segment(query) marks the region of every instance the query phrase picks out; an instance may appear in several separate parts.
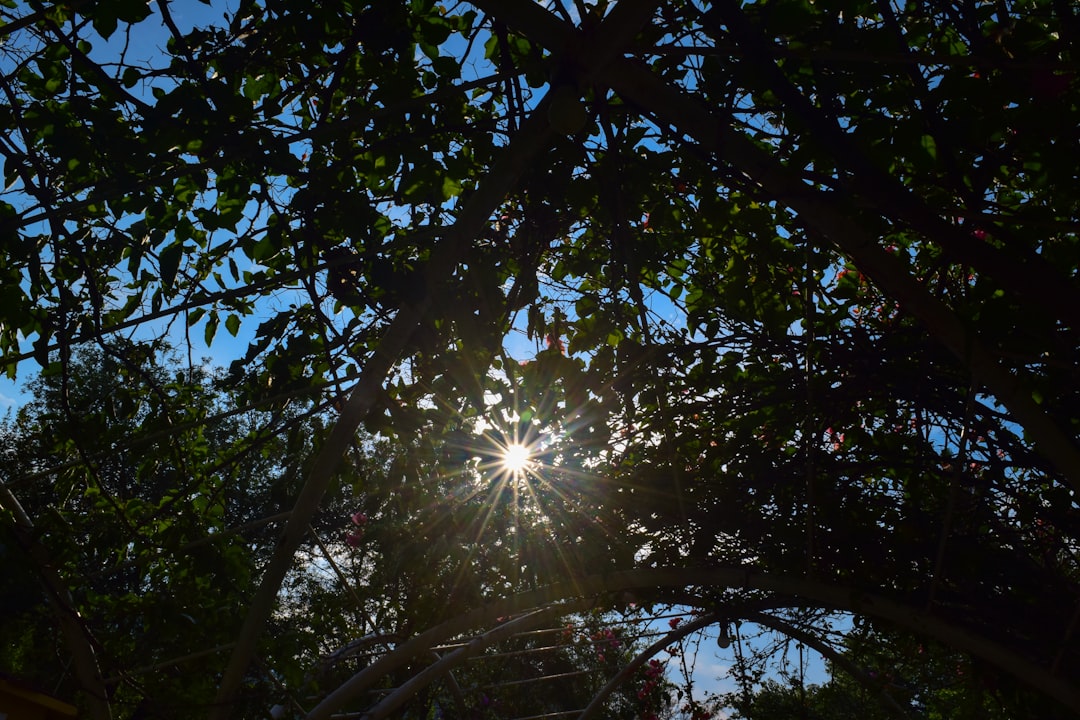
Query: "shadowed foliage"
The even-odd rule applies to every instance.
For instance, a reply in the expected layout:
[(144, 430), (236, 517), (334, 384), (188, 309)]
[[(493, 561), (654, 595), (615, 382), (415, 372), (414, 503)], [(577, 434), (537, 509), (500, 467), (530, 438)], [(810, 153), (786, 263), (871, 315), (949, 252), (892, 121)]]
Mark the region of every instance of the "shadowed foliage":
[[(0, 6), (0, 160), (0, 361), (8, 376), (31, 384), (3, 428), (0, 540), (13, 582), (2, 590), (4, 665), (79, 702), (89, 717), (231, 717), (330, 712), (339, 678), (318, 681), (320, 663), (359, 637), (388, 636), (370, 667), (425, 630), (519, 593), (646, 569), (751, 568), (791, 584), (775, 585), (668, 585), (633, 603), (727, 608), (725, 622), (775, 607), (847, 611), (878, 623), (845, 646), (810, 621), (793, 628), (864, 666), (892, 653), (910, 664), (920, 629), (938, 664), (977, 667), (981, 682), (954, 687), (964, 702), (945, 704), (939, 678), (921, 678), (942, 706), (894, 692), (904, 711), (927, 717), (951, 707), (1080, 712), (1079, 403), (1077, 176), (1080, 15), (1067, 1), (901, 2), (894, 0), (436, 1), (0, 2)], [(758, 718), (792, 699), (781, 684), (738, 710)], [(502, 468), (500, 448), (519, 441), (533, 452), (524, 471)], [(629, 605), (607, 594), (545, 599), (593, 604), (553, 616)], [(395, 713), (433, 714), (449, 684)], [(401, 687), (433, 658), (388, 673), (381, 688)]]

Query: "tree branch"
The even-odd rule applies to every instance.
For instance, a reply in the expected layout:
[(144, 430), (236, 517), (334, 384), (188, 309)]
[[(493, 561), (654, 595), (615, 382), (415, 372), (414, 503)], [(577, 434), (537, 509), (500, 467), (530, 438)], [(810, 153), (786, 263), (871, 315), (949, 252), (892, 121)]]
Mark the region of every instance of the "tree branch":
[[(385, 378), (405, 352), (416, 329), (435, 305), (434, 290), (430, 290), (415, 306), (403, 305), (390, 325), (344, 406), (342, 413), (321, 450), (295, 503), (292, 514), (250, 606), (237, 643), (219, 688), (210, 720), (224, 720), (231, 715), (231, 706), (256, 649), (257, 642), (273, 609), (279, 588), (326, 489), (357, 429), (379, 398)], [(515, 136), (485, 180), (466, 203), (454, 225), (434, 251), (426, 270), (428, 288), (443, 287), (472, 239), (480, 234), (484, 224), (535, 157), (546, 145), (551, 131), (544, 113), (536, 113)]]

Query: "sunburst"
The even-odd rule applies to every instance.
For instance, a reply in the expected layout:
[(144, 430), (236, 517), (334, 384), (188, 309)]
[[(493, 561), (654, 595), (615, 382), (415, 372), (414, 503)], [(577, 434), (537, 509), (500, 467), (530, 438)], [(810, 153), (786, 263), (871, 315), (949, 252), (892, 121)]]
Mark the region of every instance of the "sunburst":
[[(466, 580), (473, 555), (492, 542), (505, 543), (510, 553), (523, 564), (515, 571), (537, 573), (537, 577), (569, 577), (581, 573), (583, 558), (573, 544), (585, 536), (596, 537), (596, 532), (583, 532), (597, 523), (603, 535), (613, 532), (600, 522), (602, 512), (596, 505), (600, 499), (599, 490), (594, 485), (595, 471), (582, 464), (572, 445), (575, 433), (549, 415), (580, 414), (563, 412), (552, 398), (543, 397), (535, 406), (516, 409), (517, 402), (491, 406), (483, 419), (476, 420), (471, 433), (460, 432), (451, 446), (463, 461), (457, 471), (462, 481), (456, 499), (476, 509), (468, 528), (469, 554), (454, 573), (453, 588)], [(573, 461), (568, 467), (563, 453), (569, 453)], [(494, 526), (500, 534), (496, 537), (490, 534)], [(553, 538), (549, 546), (542, 538)]]
[(528, 471), (533, 463), (533, 449), (528, 445), (517, 442), (511, 442), (501, 449), (500, 466), (503, 471), (515, 477), (520, 476)]

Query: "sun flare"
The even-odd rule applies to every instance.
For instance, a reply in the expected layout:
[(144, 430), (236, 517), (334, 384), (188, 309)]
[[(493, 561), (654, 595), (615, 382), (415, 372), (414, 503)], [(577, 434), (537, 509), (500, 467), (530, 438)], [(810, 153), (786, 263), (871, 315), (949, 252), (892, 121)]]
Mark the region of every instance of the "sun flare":
[(532, 456), (530, 449), (525, 445), (518, 443), (510, 443), (503, 451), (501, 463), (504, 470), (515, 475), (524, 472), (530, 464)]

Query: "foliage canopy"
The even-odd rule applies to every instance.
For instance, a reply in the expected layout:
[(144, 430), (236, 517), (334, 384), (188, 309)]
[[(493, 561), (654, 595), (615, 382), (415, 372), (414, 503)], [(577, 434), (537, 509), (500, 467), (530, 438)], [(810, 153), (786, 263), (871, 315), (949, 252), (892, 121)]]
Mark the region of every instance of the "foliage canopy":
[[(0, 492), (5, 549), (24, 581), (3, 600), (32, 614), (51, 601), (82, 701), (99, 718), (169, 705), (172, 692), (211, 718), (265, 712), (272, 693), (304, 687), (336, 637), (392, 630), (399, 673), (417, 669), (405, 638), (484, 615), (486, 604), (520, 593), (545, 602), (582, 600), (539, 587), (592, 588), (594, 605), (642, 592), (645, 605), (678, 601), (736, 616), (797, 605), (852, 611), (974, 657), (985, 676), (1020, 680), (1014, 706), (1080, 712), (1080, 574), (1080, 414), (1080, 244), (1076, 149), (1080, 144), (1080, 14), (1061, 0), (926, 2), (863, 0), (474, 2), (240, 0), (225, 6), (167, 2), (10, 2), (0, 3), (0, 157), (0, 357), (10, 378), (40, 371), (35, 402), (5, 424), (6, 462)], [(131, 673), (198, 652), (200, 676), (151, 688)], [(217, 376), (191, 359), (229, 336), (244, 346)], [(528, 442), (537, 454), (525, 473), (499, 471), (498, 445)], [(42, 667), (29, 621), (6, 625), (25, 667)], [(319, 686), (314, 718), (356, 701)], [(314, 583), (311, 563), (327, 566), (335, 581)], [(170, 342), (188, 356), (180, 365), (162, 359)]]

